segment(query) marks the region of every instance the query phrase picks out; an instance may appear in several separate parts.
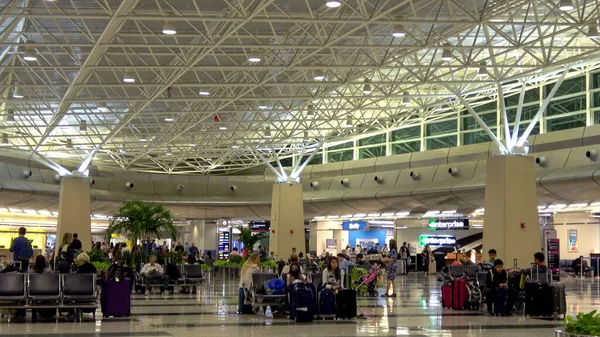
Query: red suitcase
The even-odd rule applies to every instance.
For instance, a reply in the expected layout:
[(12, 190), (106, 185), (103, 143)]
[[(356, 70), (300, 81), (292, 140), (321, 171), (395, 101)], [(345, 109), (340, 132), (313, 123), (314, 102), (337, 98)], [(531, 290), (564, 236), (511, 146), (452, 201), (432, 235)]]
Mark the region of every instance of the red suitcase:
[(457, 278), (453, 280), (452, 287), (452, 308), (456, 310), (465, 310), (468, 306), (469, 293), (467, 287), (467, 281), (462, 278)]
[(442, 298), (442, 302), (443, 308), (452, 308), (452, 285), (443, 285), (441, 286)]

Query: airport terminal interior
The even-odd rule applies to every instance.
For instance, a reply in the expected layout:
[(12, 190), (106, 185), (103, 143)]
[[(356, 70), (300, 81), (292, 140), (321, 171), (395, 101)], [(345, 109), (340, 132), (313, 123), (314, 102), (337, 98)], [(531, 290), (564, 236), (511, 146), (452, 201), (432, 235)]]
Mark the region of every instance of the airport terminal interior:
[[(589, 0), (0, 0), (0, 336), (178, 336), (217, 335), (240, 336), (572, 336), (576, 318), (600, 308), (600, 1)], [(150, 255), (156, 255), (164, 269), (157, 269)]]

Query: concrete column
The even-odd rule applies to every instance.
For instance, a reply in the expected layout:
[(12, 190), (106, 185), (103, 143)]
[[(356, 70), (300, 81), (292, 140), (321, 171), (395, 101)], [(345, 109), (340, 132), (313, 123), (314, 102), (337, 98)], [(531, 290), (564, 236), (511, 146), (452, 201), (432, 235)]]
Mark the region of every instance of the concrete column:
[(192, 243), (194, 243), (197, 248), (201, 251), (203, 250), (204, 242), (204, 237), (205, 225), (204, 227), (205, 222), (203, 220), (193, 221), (190, 227), (190, 241), (188, 242), (191, 247)]
[(58, 247), (62, 241), (62, 238), (65, 233), (78, 233), (78, 238), (82, 243), (82, 249), (88, 252), (91, 248), (91, 235), (90, 202), (90, 186), (89, 179), (85, 177), (64, 176), (61, 180), (61, 188), (59, 198), (59, 213), (57, 225), (57, 235), (56, 240)]
[(218, 238), (217, 229), (217, 225), (216, 221), (211, 223), (205, 223), (204, 225), (203, 250), (204, 251), (209, 250), (216, 251), (218, 247), (217, 246), (217, 236)]
[(304, 219), (302, 185), (293, 183), (282, 183), (273, 185), (271, 212), (271, 229), (269, 247), (269, 251), (274, 251), (277, 257), (287, 259), (294, 246), (298, 252), (304, 252), (305, 248)]
[(486, 179), (483, 247), (485, 256), (488, 250), (493, 248), (498, 251), (498, 258), (502, 259), (506, 266), (512, 266), (514, 258), (518, 260), (518, 266), (522, 268), (528, 267), (533, 260), (533, 253), (541, 251), (540, 242), (540, 230), (538, 220), (535, 165), (533, 157), (516, 155), (490, 157), (487, 161), (487, 172)]

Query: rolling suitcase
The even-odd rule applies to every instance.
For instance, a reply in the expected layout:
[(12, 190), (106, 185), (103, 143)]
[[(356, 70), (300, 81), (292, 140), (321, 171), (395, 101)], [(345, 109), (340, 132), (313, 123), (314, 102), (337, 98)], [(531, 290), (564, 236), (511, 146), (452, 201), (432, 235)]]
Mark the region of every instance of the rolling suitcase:
[(467, 281), (462, 278), (455, 278), (452, 283), (452, 308), (455, 310), (465, 310), (468, 305), (468, 301), (469, 295), (468, 297)]
[(101, 305), (102, 314), (105, 318), (111, 316), (115, 317), (130, 316), (131, 310), (131, 300), (130, 296), (131, 288), (131, 279), (127, 278), (123, 278), (118, 282), (114, 279), (111, 278), (106, 280), (102, 286)]
[(429, 265), (428, 272), (428, 274), (433, 275), (435, 275), (437, 272), (437, 266), (436, 261), (431, 261)]
[(561, 283), (553, 283), (551, 287), (552, 289), (553, 310), (553, 314), (557, 316), (566, 314), (566, 303), (565, 288), (565, 284)]
[(355, 290), (349, 289), (339, 289), (336, 298), (336, 317), (342, 319), (351, 319), (357, 317), (357, 295)]
[(452, 308), (452, 285), (443, 285), (441, 286), (442, 298), (442, 302), (443, 308)]
[(405, 275), (406, 273), (407, 268), (406, 264), (406, 260), (397, 260), (398, 267), (397, 274), (398, 275)]
[(316, 302), (315, 298), (314, 285), (310, 284), (310, 285), (302, 283), (296, 283), (290, 286), (290, 318), (298, 322), (312, 322), (315, 314), (317, 311), (315, 307)]
[(497, 315), (502, 316), (507, 314), (506, 306), (508, 295), (508, 294), (507, 290), (503, 288), (498, 288), (495, 293), (494, 310), (494, 314)]
[(529, 282), (525, 284), (525, 311), (526, 315), (535, 316), (551, 316), (553, 313), (553, 295), (551, 286), (546, 283), (536, 282)]
[(319, 295), (319, 317), (324, 318), (322, 319), (329, 318), (336, 318), (336, 296), (333, 290), (329, 288), (324, 288)]

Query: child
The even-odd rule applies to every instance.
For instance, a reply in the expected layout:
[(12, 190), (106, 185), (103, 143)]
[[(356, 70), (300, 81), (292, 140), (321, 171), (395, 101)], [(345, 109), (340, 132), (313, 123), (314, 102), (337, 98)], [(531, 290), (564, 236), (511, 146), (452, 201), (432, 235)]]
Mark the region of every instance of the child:
[(328, 261), (327, 268), (323, 272), (323, 284), (327, 283), (331, 284), (331, 289), (335, 290), (343, 288), (344, 272), (339, 266), (339, 262), (337, 258), (333, 258)]
[(287, 274), (286, 285), (289, 286), (292, 284), (299, 282), (305, 282), (306, 280), (306, 276), (301, 273), (301, 269), (299, 263), (296, 262), (291, 264), (289, 270), (290, 268), (290, 272)]
[[(505, 308), (509, 308), (507, 303), (508, 299), (508, 271), (504, 270), (503, 265), (503, 261), (497, 258), (494, 262), (494, 267), (487, 273), (486, 288), (486, 294), (488, 315), (492, 315), (495, 313), (499, 315), (505, 315), (506, 312)], [(494, 305), (494, 311), (492, 309)]]

